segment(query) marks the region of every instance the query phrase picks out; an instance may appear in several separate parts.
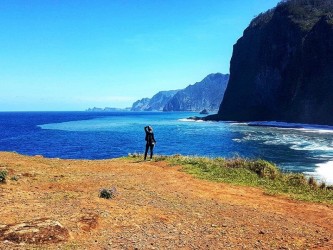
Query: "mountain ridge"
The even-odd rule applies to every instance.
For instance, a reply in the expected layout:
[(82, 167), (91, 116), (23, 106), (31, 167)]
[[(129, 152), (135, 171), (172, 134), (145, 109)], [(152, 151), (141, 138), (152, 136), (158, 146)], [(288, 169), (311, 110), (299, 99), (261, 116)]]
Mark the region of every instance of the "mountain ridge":
[(185, 88), (180, 90), (160, 91), (151, 98), (143, 98), (133, 103), (131, 111), (200, 111), (204, 109), (211, 111), (217, 111), (223, 97), (229, 78), (229, 74), (215, 73), (207, 75), (202, 81), (189, 85)]
[(163, 110), (166, 111), (200, 111), (206, 109), (210, 111), (214, 111), (218, 109), (223, 98), (224, 93), (229, 79), (229, 75), (220, 73), (213, 73), (206, 76), (203, 80), (192, 85), (187, 86), (186, 88), (177, 92), (169, 101), (166, 105)]

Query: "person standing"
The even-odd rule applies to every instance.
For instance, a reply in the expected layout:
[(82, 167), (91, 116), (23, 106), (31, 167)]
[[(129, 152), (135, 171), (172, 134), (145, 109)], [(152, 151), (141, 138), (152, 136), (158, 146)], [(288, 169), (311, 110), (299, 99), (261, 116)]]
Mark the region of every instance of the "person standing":
[(147, 126), (144, 128), (146, 135), (145, 137), (146, 145), (144, 157), (144, 160), (146, 160), (147, 155), (149, 148), (150, 150), (150, 160), (152, 160), (153, 154), (153, 150), (156, 143), (156, 139), (155, 141), (153, 130), (151, 126)]

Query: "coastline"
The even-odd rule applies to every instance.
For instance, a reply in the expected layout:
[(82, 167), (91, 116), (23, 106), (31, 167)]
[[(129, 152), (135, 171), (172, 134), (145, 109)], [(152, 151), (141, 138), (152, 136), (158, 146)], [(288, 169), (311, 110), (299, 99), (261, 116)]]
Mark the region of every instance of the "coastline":
[(195, 116), (186, 118), (186, 119), (191, 120), (197, 121), (199, 120), (204, 121), (208, 121), (223, 122), (230, 123), (245, 124), (249, 126), (266, 127), (287, 128), (304, 129), (324, 131), (332, 131), (333, 134), (333, 125), (316, 124), (298, 123), (294, 122), (276, 121), (235, 121), (219, 119), (219, 118), (218, 114), (212, 114), (214, 115), (210, 115), (202, 117)]
[[(285, 122), (269, 121), (228, 121), (218, 120), (216, 114), (211, 116), (201, 117), (196, 116), (194, 117), (189, 117), (185, 119), (181, 119), (182, 121), (205, 122), (218, 122), (229, 123), (239, 125), (243, 125), (253, 127), (263, 127), (281, 129), (291, 130), (295, 130), (306, 133), (331, 134), (333, 133), (333, 126), (325, 125), (312, 124), (294, 123)], [(320, 163), (315, 164), (316, 168), (312, 171), (304, 171), (303, 173), (309, 177), (313, 176), (319, 181), (323, 181), (331, 185), (333, 184), (333, 157), (327, 157), (327, 159)], [(294, 145), (290, 146), (296, 150), (307, 150), (307, 148), (299, 148)], [(326, 150), (333, 151), (333, 148), (327, 148)]]

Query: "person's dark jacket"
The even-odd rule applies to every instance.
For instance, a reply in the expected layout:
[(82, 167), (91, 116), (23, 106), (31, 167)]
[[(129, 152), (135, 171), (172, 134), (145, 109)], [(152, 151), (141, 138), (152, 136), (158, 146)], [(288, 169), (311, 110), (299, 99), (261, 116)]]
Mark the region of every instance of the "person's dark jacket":
[(146, 133), (145, 139), (148, 145), (152, 145), (156, 143), (156, 141), (154, 137), (154, 132), (153, 134), (152, 130), (149, 129), (149, 126), (146, 126), (144, 129)]

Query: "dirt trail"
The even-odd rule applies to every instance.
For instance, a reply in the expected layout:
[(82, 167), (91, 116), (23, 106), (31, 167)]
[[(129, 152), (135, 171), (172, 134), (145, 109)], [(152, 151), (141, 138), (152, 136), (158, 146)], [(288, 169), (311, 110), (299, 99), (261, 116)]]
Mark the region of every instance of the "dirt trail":
[[(163, 162), (143, 162), (136, 159), (120, 159), (96, 161), (76, 160), (47, 159), (40, 157), (29, 157), (11, 153), (1, 152), (0, 157), (0, 169), (5, 167), (9, 172), (9, 179), (13, 176), (18, 176), (18, 181), (10, 180), (5, 184), (0, 185), (0, 249), (153, 249), (333, 249), (333, 206), (295, 201), (280, 197), (265, 195), (262, 190), (256, 188), (242, 187), (200, 180), (180, 171), (180, 167), (171, 167)], [(61, 231), (68, 230), (68, 238), (62, 237), (63, 241), (52, 243), (52, 237), (35, 244), (14, 242), (4, 238), (4, 227), (10, 225), (14, 228), (16, 224), (26, 222), (25, 230), (30, 227), (28, 221), (51, 220), (54, 225), (62, 225)], [(98, 198), (100, 188), (110, 188), (114, 186), (118, 190), (117, 196), (111, 200)], [(38, 239), (44, 239), (42, 235)]]

